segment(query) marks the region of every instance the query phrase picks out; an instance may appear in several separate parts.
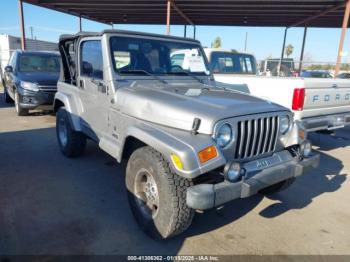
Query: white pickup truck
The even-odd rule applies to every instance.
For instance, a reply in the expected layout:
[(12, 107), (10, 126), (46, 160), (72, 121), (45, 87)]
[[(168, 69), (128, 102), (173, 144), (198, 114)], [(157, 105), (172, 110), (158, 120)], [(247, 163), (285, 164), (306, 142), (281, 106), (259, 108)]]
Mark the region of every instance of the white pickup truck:
[[(294, 112), (296, 123), (307, 131), (331, 130), (343, 127), (350, 124), (350, 81), (342, 79), (325, 79), (309, 78), (283, 77), (271, 77), (257, 76), (257, 64), (254, 56), (250, 54), (240, 53), (233, 50), (210, 48), (206, 48), (205, 53), (210, 63), (211, 69), (218, 86), (235, 89), (270, 101), (281, 105), (290, 109)], [(177, 57), (182, 56), (183, 63), (183, 67), (186, 67), (186, 61), (192, 56), (191, 51), (182, 54), (176, 53)]]

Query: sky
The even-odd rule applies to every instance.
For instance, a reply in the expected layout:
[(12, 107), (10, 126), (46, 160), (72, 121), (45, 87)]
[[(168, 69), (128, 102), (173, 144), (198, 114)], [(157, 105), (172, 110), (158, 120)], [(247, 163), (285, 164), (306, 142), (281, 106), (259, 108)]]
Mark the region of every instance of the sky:
[[(223, 48), (235, 49), (239, 51), (244, 51), (246, 32), (248, 36), (247, 45), (247, 52), (254, 54), (258, 60), (264, 59), (268, 57), (279, 57), (281, 53), (284, 32), (284, 28), (276, 27), (272, 28), (262, 27), (202, 26), (197, 26), (196, 33), (196, 38), (201, 41), (203, 46), (210, 47), (212, 41), (217, 37), (221, 38)], [(76, 33), (78, 30), (78, 18), (73, 16), (43, 8), (34, 6), (28, 4), (24, 4), (24, 16), (25, 20), (27, 37), (31, 38), (30, 27), (33, 27), (33, 34), (37, 39), (51, 41), (57, 41), (61, 34), (70, 33)], [(305, 59), (311, 62), (326, 63), (335, 63), (337, 54), (341, 29), (309, 28), (308, 31), (305, 49)], [(20, 36), (18, 9), (18, 0), (2, 0), (1, 6), (0, 25), (0, 34), (6, 34)], [(302, 42), (303, 32), (303, 28), (293, 28), (288, 30), (288, 34), (286, 44), (290, 44), (294, 46), (294, 53), (290, 56), (299, 61)], [(113, 28), (128, 30), (165, 34), (166, 30), (166, 25), (122, 25), (116, 24)], [(104, 29), (110, 29), (111, 26), (84, 19), (82, 23), (84, 31), (100, 31)], [(344, 47), (344, 51), (349, 54), (342, 59), (342, 63), (350, 63), (350, 33), (348, 29), (347, 35)], [(184, 26), (171, 26), (171, 35), (183, 36)], [(188, 26), (188, 37), (194, 33), (192, 27)]]

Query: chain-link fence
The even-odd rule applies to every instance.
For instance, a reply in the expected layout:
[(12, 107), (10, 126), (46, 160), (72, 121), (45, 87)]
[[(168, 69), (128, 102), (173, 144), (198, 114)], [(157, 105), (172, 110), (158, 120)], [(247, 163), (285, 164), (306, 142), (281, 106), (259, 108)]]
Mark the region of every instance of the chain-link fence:
[[(323, 62), (313, 61), (303, 61), (300, 67), (300, 62), (292, 59), (283, 59), (280, 68), (280, 76), (299, 76), (302, 72), (306, 71), (321, 72), (326, 73), (322, 76), (325, 77), (329, 74), (329, 77), (333, 77), (335, 73), (336, 62), (327, 62), (321, 61)], [(260, 76), (261, 75), (273, 76), (277, 76), (278, 74), (280, 59), (267, 59), (258, 61), (258, 66)], [(339, 74), (350, 73), (350, 63), (341, 63)]]

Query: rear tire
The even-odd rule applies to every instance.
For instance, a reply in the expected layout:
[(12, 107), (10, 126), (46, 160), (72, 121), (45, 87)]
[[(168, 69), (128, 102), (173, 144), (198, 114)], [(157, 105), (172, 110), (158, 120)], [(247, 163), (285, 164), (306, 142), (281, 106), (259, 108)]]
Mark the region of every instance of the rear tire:
[(181, 233), (189, 227), (193, 219), (194, 211), (187, 206), (186, 201), (186, 196), (187, 188), (192, 185), (191, 181), (172, 173), (167, 162), (160, 153), (148, 146), (144, 146), (134, 151), (128, 162), (126, 170), (126, 185), (128, 192), (128, 198), (131, 209), (134, 216), (141, 229), (152, 238), (159, 240), (169, 238)]
[(280, 182), (265, 188), (261, 190), (260, 191), (261, 194), (266, 195), (270, 195), (284, 190), (291, 186), (294, 183), (295, 179), (294, 177), (293, 177)]
[(28, 109), (22, 108), (19, 101), (20, 101), (20, 97), (17, 91), (15, 91), (15, 106), (16, 112), (18, 116), (24, 116), (28, 115), (29, 111)]
[(56, 115), (56, 133), (59, 145), (61, 151), (65, 156), (70, 158), (77, 157), (83, 154), (85, 150), (86, 144), (86, 137), (83, 133), (75, 131), (72, 126), (68, 113), (63, 106), (58, 111)]

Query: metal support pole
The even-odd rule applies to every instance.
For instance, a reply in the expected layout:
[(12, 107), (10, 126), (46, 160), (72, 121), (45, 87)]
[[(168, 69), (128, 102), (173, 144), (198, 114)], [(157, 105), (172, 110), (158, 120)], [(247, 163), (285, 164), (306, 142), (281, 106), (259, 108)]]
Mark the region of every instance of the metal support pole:
[(20, 21), (21, 37), (21, 46), (22, 50), (25, 50), (26, 48), (25, 30), (24, 23), (23, 5), (23, 4), (22, 0), (20, 0), (18, 1), (19, 7), (19, 13)]
[(349, 20), (350, 10), (350, 0), (348, 0), (346, 6), (343, 21), (342, 27), (341, 36), (339, 44), (337, 59), (335, 71), (334, 76), (335, 78), (338, 74), (340, 69), (341, 60), (344, 44), (346, 32)]
[(304, 28), (304, 32), (302, 46), (300, 58), (299, 65), (299, 71), (298, 69), (299, 76), (300, 76), (302, 69), (303, 60), (304, 56), (305, 43), (306, 41), (307, 29), (308, 29), (306, 25)]
[(196, 26), (194, 25), (193, 38), (194, 39), (196, 39)]
[(278, 66), (277, 74), (278, 76), (280, 75), (280, 71), (282, 63), (284, 56), (285, 46), (286, 42), (287, 32), (288, 28), (285, 29), (285, 30), (283, 43), (281, 55), (280, 60)]
[(246, 32), (245, 39), (245, 45), (244, 50), (246, 53), (247, 47), (248, 33), (249, 32)]
[(186, 39), (187, 33), (187, 25), (184, 25), (184, 36)]
[(79, 18), (79, 32), (82, 32), (82, 19), (80, 15)]
[(170, 35), (170, 23), (171, 7), (171, 0), (168, 0), (167, 3), (167, 24), (166, 28), (167, 26), (166, 31), (167, 35)]

